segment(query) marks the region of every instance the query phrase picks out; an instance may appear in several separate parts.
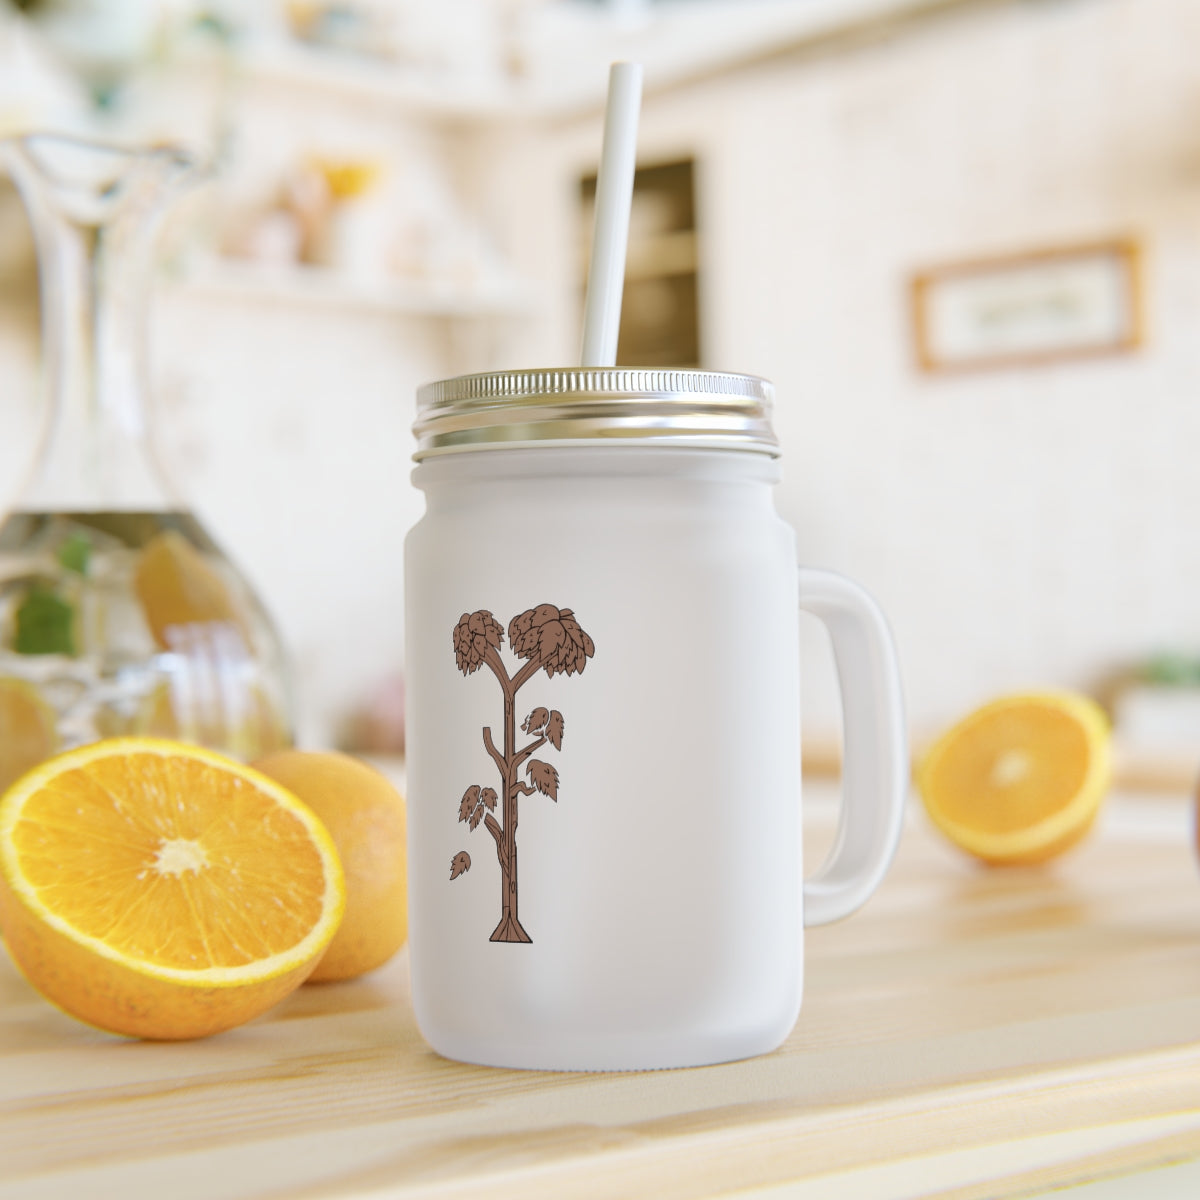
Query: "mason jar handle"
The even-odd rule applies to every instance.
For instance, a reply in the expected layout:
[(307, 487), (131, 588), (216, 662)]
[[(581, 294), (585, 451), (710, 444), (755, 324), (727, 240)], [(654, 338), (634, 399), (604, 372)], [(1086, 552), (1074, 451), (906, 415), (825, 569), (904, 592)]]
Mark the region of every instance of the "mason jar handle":
[(820, 618), (831, 637), (842, 699), (844, 752), (842, 809), (834, 846), (818, 875), (804, 883), (804, 925), (823, 925), (846, 917), (862, 905), (881, 883), (899, 843), (908, 788), (909, 766), (903, 702), (897, 657), (889, 628), (880, 607), (858, 583), (832, 572), (804, 567), (799, 568), (800, 608)]

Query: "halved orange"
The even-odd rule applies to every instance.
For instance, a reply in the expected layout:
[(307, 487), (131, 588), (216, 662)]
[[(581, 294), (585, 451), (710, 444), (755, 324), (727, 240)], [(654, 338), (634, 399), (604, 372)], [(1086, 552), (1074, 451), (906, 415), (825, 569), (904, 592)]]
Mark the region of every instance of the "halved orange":
[(51, 759), (20, 779), (0, 801), (0, 928), (16, 963), (34, 986), (66, 1012), (110, 1032), (155, 1039), (193, 1038), (232, 1028), (266, 1011), (304, 981), (335, 934), (345, 905), (344, 877), (332, 840), (315, 815), (285, 788), (250, 768), (194, 746), (148, 739), (115, 739), (86, 746)]
[(1103, 710), (1089, 698), (1070, 692), (1048, 691), (1006, 696), (980, 708), (943, 734), (924, 758), (916, 779), (926, 810), (934, 824), (960, 847), (990, 863), (1032, 863), (1055, 857), (1080, 840), (1093, 823), (1111, 780), (1109, 724)]

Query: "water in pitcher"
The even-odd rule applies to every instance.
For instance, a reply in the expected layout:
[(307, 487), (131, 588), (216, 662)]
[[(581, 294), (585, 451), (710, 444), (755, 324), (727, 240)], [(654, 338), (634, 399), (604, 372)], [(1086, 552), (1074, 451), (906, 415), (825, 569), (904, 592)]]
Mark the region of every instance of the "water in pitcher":
[(276, 640), (263, 608), (193, 516), (185, 511), (17, 512), (0, 525), (0, 721), (7, 732), (0, 749), (0, 787), (56, 750), (106, 737), (129, 735), (179, 738), (249, 759), (289, 743), (286, 696)]

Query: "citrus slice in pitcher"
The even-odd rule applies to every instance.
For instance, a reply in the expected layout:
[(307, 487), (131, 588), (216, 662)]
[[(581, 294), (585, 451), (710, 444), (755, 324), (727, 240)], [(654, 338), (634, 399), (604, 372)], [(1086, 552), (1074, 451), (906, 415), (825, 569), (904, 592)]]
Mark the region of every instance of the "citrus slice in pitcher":
[(241, 1024), (274, 1005), (307, 978), (336, 931), (344, 909), (344, 878), (332, 840), (317, 818), (291, 792), (257, 772), (198, 747), (148, 739), (117, 739), (83, 747), (50, 760), (20, 779), (0, 801), (0, 926), (14, 959), (32, 984), (67, 1013), (110, 1032), (155, 1039), (196, 1038)]
[(25, 772), (53, 754), (58, 748), (57, 713), (30, 682), (11, 676), (0, 676), (0, 792)]
[(1111, 780), (1109, 730), (1104, 711), (1087, 697), (1065, 692), (1040, 692), (1003, 697), (975, 711), (943, 734), (924, 758), (916, 779), (927, 813), (937, 827), (963, 849), (990, 863), (1032, 863), (1055, 857), (1079, 841), (1090, 828)]
[(177, 531), (168, 529), (154, 536), (142, 550), (134, 575), (134, 588), (155, 641), (161, 648), (173, 650), (171, 628), (219, 623), (231, 626), (246, 638), (247, 631), (244, 618), (226, 583), (202, 553)]

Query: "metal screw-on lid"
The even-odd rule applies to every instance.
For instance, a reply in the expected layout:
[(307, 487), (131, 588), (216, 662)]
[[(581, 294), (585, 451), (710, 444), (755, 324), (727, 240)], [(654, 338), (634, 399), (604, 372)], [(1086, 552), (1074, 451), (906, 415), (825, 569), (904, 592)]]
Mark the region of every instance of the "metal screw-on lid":
[(417, 390), (418, 414), (414, 429), (418, 444), (414, 459), (472, 450), (586, 443), (611, 443), (743, 450), (777, 456), (781, 451), (771, 423), (774, 387), (765, 379), (748, 375), (685, 369), (564, 368), (470, 374), (428, 384)]

